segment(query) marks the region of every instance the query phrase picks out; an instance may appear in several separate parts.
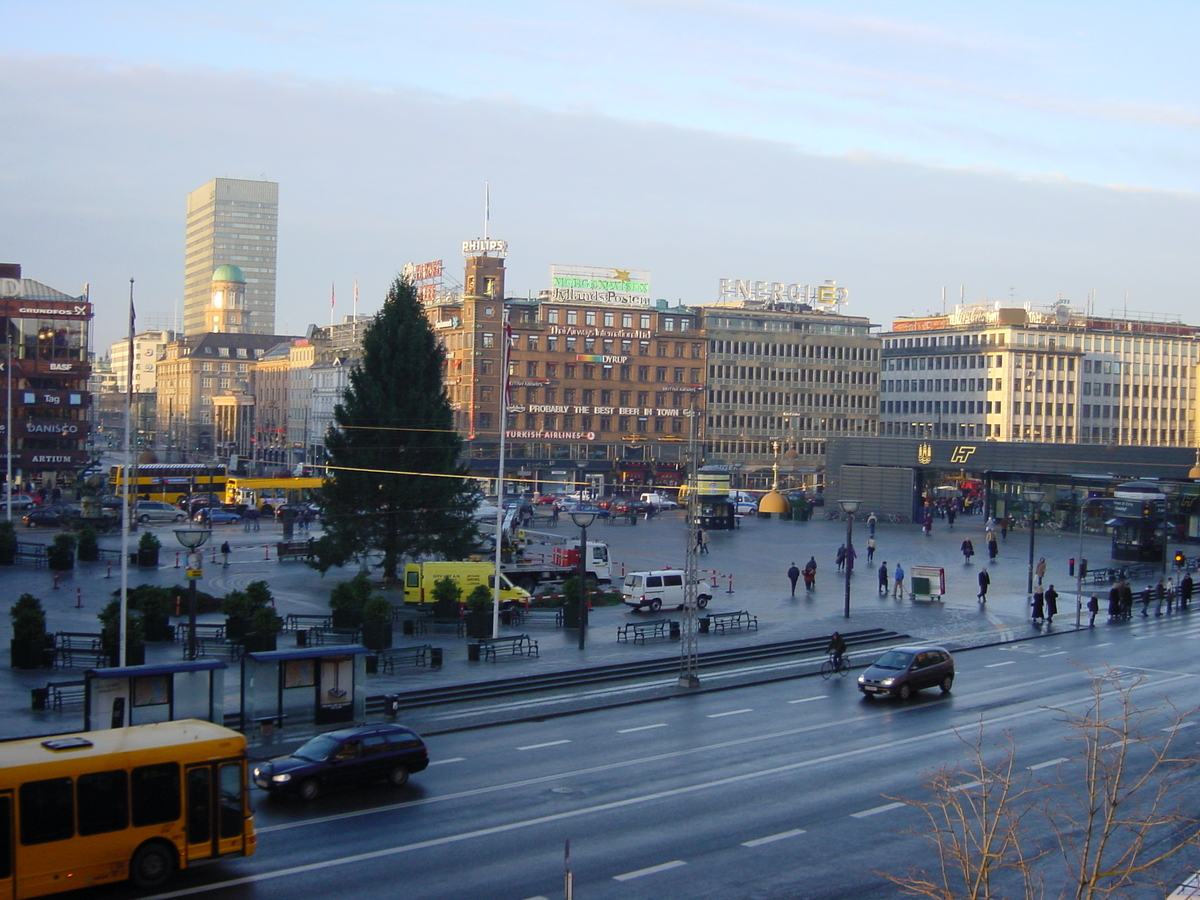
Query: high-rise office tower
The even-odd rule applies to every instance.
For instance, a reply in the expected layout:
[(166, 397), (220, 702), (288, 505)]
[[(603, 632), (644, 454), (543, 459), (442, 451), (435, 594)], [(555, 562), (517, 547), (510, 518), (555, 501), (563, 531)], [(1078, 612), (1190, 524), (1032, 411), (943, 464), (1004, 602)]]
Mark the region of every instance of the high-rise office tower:
[(245, 278), (244, 308), (245, 320), (241, 330), (247, 333), (272, 334), (275, 329), (275, 307), (278, 207), (278, 184), (273, 182), (217, 178), (188, 194), (185, 248), (184, 333), (188, 335), (201, 334), (212, 330), (206, 320), (206, 310), (210, 302), (214, 270), (224, 265), (238, 266)]

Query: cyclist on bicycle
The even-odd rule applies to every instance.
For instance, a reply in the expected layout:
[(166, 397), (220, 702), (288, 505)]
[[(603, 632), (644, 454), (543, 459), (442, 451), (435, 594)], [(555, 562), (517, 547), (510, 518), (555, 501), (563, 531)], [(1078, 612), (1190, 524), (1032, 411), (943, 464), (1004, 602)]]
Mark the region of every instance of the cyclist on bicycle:
[(827, 651), (836, 671), (840, 671), (843, 664), (842, 659), (846, 649), (846, 644), (839, 632), (835, 631), (831, 636)]

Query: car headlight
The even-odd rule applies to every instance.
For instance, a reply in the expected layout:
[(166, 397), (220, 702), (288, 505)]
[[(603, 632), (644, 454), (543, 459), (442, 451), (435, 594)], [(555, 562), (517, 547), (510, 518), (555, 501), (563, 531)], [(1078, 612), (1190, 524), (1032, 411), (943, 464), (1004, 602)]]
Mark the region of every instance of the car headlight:
[(861, 675), (860, 675), (857, 680), (858, 684), (862, 685), (866, 683), (866, 681), (865, 676)]
[(277, 784), (283, 784), (288, 782), (292, 779), (290, 774), (285, 773), (272, 776), (271, 780)]
[(888, 678), (884, 679), (880, 682), (881, 685), (886, 687), (890, 686), (894, 683), (895, 679), (893, 676)]

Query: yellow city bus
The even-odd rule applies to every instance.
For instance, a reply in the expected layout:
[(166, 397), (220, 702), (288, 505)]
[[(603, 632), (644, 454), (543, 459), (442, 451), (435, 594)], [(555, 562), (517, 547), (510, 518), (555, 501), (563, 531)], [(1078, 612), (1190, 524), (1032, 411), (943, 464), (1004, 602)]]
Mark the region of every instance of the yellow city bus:
[(164, 886), (178, 869), (216, 858), (250, 856), (255, 850), (256, 838), (247, 785), (245, 736), (207, 721), (191, 719), (130, 727), (28, 739), (0, 743), (0, 896), (16, 900), (127, 879), (144, 889)]
[[(223, 464), (187, 463), (152, 463), (134, 466), (131, 478), (130, 493), (140, 498), (155, 500), (174, 504), (183, 496), (193, 493), (213, 493), (224, 495), (227, 482), (227, 467)], [(111, 493), (123, 497), (125, 477), (123, 465), (110, 467), (108, 482)]]
[(244, 504), (248, 506), (260, 506), (264, 500), (272, 499), (290, 503), (299, 503), (309, 500), (321, 487), (325, 479), (318, 477), (250, 478), (230, 477), (225, 481), (225, 503), (230, 504)]

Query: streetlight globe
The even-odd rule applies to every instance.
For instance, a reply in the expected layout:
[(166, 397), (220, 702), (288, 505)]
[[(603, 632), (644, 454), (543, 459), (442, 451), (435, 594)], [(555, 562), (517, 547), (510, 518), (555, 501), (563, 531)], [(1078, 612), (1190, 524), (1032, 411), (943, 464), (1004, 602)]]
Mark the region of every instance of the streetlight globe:
[(862, 501), (860, 500), (839, 500), (838, 502), (843, 512), (850, 514), (856, 513), (861, 505)]
[(195, 550), (204, 545), (212, 533), (210, 529), (175, 529), (174, 533), (178, 541), (188, 550)]
[(1042, 502), (1047, 492), (1040, 490), (1026, 490), (1024, 493), (1026, 498), (1030, 503), (1037, 504)]
[(581, 529), (590, 527), (594, 522), (597, 516), (597, 511), (586, 510), (576, 510), (571, 512), (570, 516), (574, 524)]

